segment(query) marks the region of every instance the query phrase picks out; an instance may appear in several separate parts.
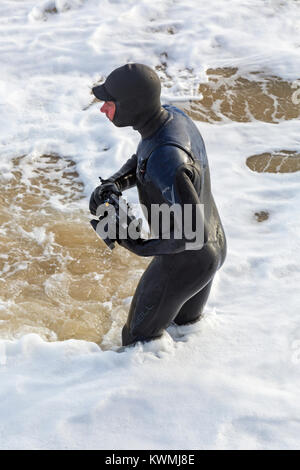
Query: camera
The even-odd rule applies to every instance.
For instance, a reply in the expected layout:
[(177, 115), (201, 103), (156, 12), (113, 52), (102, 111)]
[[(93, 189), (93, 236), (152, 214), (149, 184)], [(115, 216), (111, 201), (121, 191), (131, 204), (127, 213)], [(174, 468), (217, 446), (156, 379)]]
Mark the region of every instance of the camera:
[(142, 219), (137, 219), (133, 214), (130, 206), (125, 199), (117, 196), (113, 193), (104, 194), (103, 202), (97, 209), (97, 214), (98, 220), (92, 219), (90, 223), (97, 234), (106, 244), (112, 251), (115, 247), (115, 243), (118, 238), (133, 238), (129, 235), (135, 233), (135, 239), (140, 237), (142, 223)]

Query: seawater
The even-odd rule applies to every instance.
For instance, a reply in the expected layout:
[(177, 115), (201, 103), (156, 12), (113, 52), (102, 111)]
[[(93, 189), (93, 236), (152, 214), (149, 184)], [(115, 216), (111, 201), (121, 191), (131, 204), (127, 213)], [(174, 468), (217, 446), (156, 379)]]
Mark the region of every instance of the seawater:
[[(80, 203), (84, 197), (83, 186), (73, 160), (67, 156), (51, 154), (38, 156), (18, 155), (13, 159), (12, 177), (8, 180), (1, 180), (0, 199), (0, 338), (14, 338), (30, 332), (36, 332), (47, 341), (64, 340), (72, 338), (93, 341), (105, 348), (120, 343), (120, 333), (127, 316), (130, 301), (140, 277), (150, 260), (135, 256), (118, 246), (111, 252), (96, 235), (89, 224), (90, 216), (86, 199), (86, 211)], [(246, 77), (240, 75), (238, 69), (233, 68), (207, 69), (208, 82), (199, 85), (199, 91), (203, 96), (203, 100), (174, 103), (186, 111), (193, 119), (211, 123), (235, 121), (248, 122), (253, 119), (276, 124), (283, 120), (300, 118), (300, 106), (293, 102), (292, 97), (295, 90), (290, 82), (255, 71)], [(280, 149), (275, 153), (271, 151), (249, 156), (244, 163), (254, 172), (284, 172), (299, 171), (299, 151)], [(261, 223), (269, 217), (265, 214), (256, 213), (257, 221)]]
[(83, 198), (83, 187), (73, 161), (69, 158), (56, 155), (43, 155), (34, 159), (24, 156), (13, 159), (13, 178), (1, 184), (0, 203), (0, 338), (14, 338), (33, 331), (47, 340), (64, 340), (72, 338), (94, 341), (100, 344), (114, 323), (120, 329), (126, 319), (129, 302), (139, 278), (149, 261), (138, 257), (117, 246), (112, 252), (96, 235), (89, 223), (90, 217), (87, 204), (87, 210), (76, 208), (76, 202)]

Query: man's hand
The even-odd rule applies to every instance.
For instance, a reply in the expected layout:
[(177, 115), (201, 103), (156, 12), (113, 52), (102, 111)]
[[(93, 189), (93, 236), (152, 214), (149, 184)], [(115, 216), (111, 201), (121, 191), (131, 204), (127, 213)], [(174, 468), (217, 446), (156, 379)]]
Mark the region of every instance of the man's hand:
[(89, 209), (91, 213), (91, 214), (96, 215), (96, 212), (99, 205), (103, 204), (106, 198), (113, 193), (114, 194), (120, 197), (122, 193), (120, 191), (116, 183), (110, 182), (106, 182), (95, 188), (95, 189), (91, 195), (89, 205)]

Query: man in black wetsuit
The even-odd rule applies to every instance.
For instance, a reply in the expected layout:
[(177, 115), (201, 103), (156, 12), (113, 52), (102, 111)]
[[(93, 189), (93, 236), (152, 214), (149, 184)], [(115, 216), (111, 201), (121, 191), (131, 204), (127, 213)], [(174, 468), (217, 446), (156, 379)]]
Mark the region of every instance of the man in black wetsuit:
[[(137, 186), (140, 201), (147, 209), (146, 217), (150, 215), (152, 204), (178, 204), (184, 209), (185, 205), (191, 205), (194, 209), (203, 205), (204, 209), (203, 233), (204, 237), (201, 246), (191, 249), (183, 235), (179, 240), (174, 235), (167, 239), (159, 238), (134, 240), (129, 238), (117, 241), (121, 246), (140, 256), (153, 256), (153, 259), (141, 278), (132, 301), (127, 321), (122, 331), (122, 341), (123, 347), (138, 341), (148, 341), (159, 337), (172, 321), (179, 325), (194, 322), (200, 318), (211, 288), (214, 276), (223, 263), (226, 255), (226, 239), (220, 218), (211, 191), (209, 167), (204, 143), (201, 135), (191, 119), (184, 113), (174, 106), (161, 106), (160, 98), (161, 86), (160, 81), (155, 71), (143, 64), (128, 64), (114, 70), (107, 78), (104, 84), (93, 88), (94, 95), (105, 102), (101, 109), (117, 127), (131, 126), (140, 133), (141, 137), (136, 153), (124, 164), (120, 170), (95, 189), (90, 198), (90, 212), (95, 215), (98, 206), (104, 202), (103, 195), (110, 192), (119, 195), (126, 189)], [(194, 210), (193, 225), (196, 216)], [(151, 228), (151, 219), (147, 218)], [(174, 222), (171, 228), (174, 232)]]

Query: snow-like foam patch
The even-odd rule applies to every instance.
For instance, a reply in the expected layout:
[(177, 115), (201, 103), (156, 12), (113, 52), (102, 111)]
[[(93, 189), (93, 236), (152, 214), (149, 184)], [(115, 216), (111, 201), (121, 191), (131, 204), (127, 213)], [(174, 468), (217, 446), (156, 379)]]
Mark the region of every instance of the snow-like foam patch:
[(46, 21), (49, 15), (65, 12), (72, 9), (77, 8), (83, 5), (86, 0), (46, 0), (38, 2), (40, 3), (34, 7), (28, 15), (29, 21)]
[[(11, 206), (1, 199), (1, 230), (2, 244), (0, 289), (1, 332), (10, 319), (22, 319), (23, 332), (27, 332), (30, 319), (35, 328), (43, 305), (42, 318), (50, 327), (55, 322), (63, 338), (74, 337), (93, 331), (92, 341), (43, 341), (35, 334), (12, 341), (0, 341), (1, 386), (0, 393), (0, 431), (2, 448), (108, 449), (281, 448), (299, 448), (299, 363), (299, 221), (295, 214), (299, 203), (299, 173), (283, 174), (254, 173), (246, 165), (247, 156), (282, 150), (300, 153), (299, 119), (285, 120), (277, 116), (278, 124), (272, 124), (273, 111), (280, 101), (271, 98), (269, 123), (243, 106), (246, 121), (237, 123), (232, 114), (218, 121), (197, 123), (204, 138), (210, 163), (213, 191), (228, 238), (228, 255), (197, 330), (177, 328), (156, 342), (129, 348), (123, 353), (102, 350), (95, 344), (98, 338), (96, 321), (100, 306), (114, 325), (107, 334), (107, 348), (120, 346), (120, 334), (128, 305), (121, 301), (132, 295), (132, 286), (141, 274), (141, 267), (124, 252), (113, 257), (104, 252), (87, 231), (82, 236), (82, 226), (88, 222), (88, 212), (81, 220), (69, 198), (73, 193), (70, 189), (48, 203), (49, 189), (42, 192), (46, 210), (58, 217), (52, 242), (40, 228), (27, 229), (30, 245), (37, 252), (39, 264), (33, 265), (29, 250), (18, 251), (26, 236), (18, 237), (15, 250), (9, 250), (8, 232), (20, 221), (20, 206), (25, 204), (29, 186), (41, 155), (56, 154), (71, 158), (85, 186), (81, 209), (88, 210), (88, 196), (98, 183), (98, 176), (109, 177), (135, 152), (139, 137), (132, 129), (116, 129), (101, 114), (91, 94), (92, 84), (100, 82), (116, 67), (130, 61), (145, 62), (156, 69), (162, 80), (163, 100), (201, 98), (197, 92), (199, 81), (214, 88), (215, 77), (207, 78), (207, 70), (235, 68), (239, 77), (233, 84), (226, 80), (227, 94), (244, 83), (241, 79), (257, 72), (297, 84), (300, 69), (299, 38), (300, 5), (298, 1), (229, 0), (224, 2), (126, 0), (73, 2), (18, 1), (2, 0), (0, 4), (1, 49), (0, 124), (5, 131), (0, 136), (0, 175), (2, 188), (14, 190), (17, 182), (24, 186), (24, 199), (16, 195)], [(65, 308), (61, 298), (75, 299), (67, 321), (56, 314)], [(212, 110), (219, 118), (223, 107), (212, 91)], [(107, 274), (114, 263), (123, 274), (122, 282)], [(44, 276), (48, 276), (47, 292), (53, 297), (54, 306), (43, 296)], [(66, 250), (51, 251), (55, 242), (65, 243), (72, 239)], [(268, 219), (258, 224), (253, 215), (262, 211), (269, 214)], [(53, 178), (58, 161), (53, 164), (47, 184), (55, 184)], [(44, 327), (39, 334), (48, 339), (53, 328)], [(130, 190), (129, 201), (137, 202), (136, 191)], [(121, 302), (120, 311), (115, 306), (115, 293)], [(43, 213), (43, 227), (48, 225), (47, 213)], [(275, 79), (276, 87), (286, 86), (281, 80)], [(66, 222), (68, 210), (76, 217)], [(132, 267), (132, 278), (128, 279), (128, 266)], [(219, 90), (225, 84), (218, 78)], [(7, 223), (13, 213), (14, 224)], [(72, 8), (64, 12), (67, 2)], [(69, 273), (61, 276), (66, 266)], [(77, 315), (81, 321), (77, 329)]]

